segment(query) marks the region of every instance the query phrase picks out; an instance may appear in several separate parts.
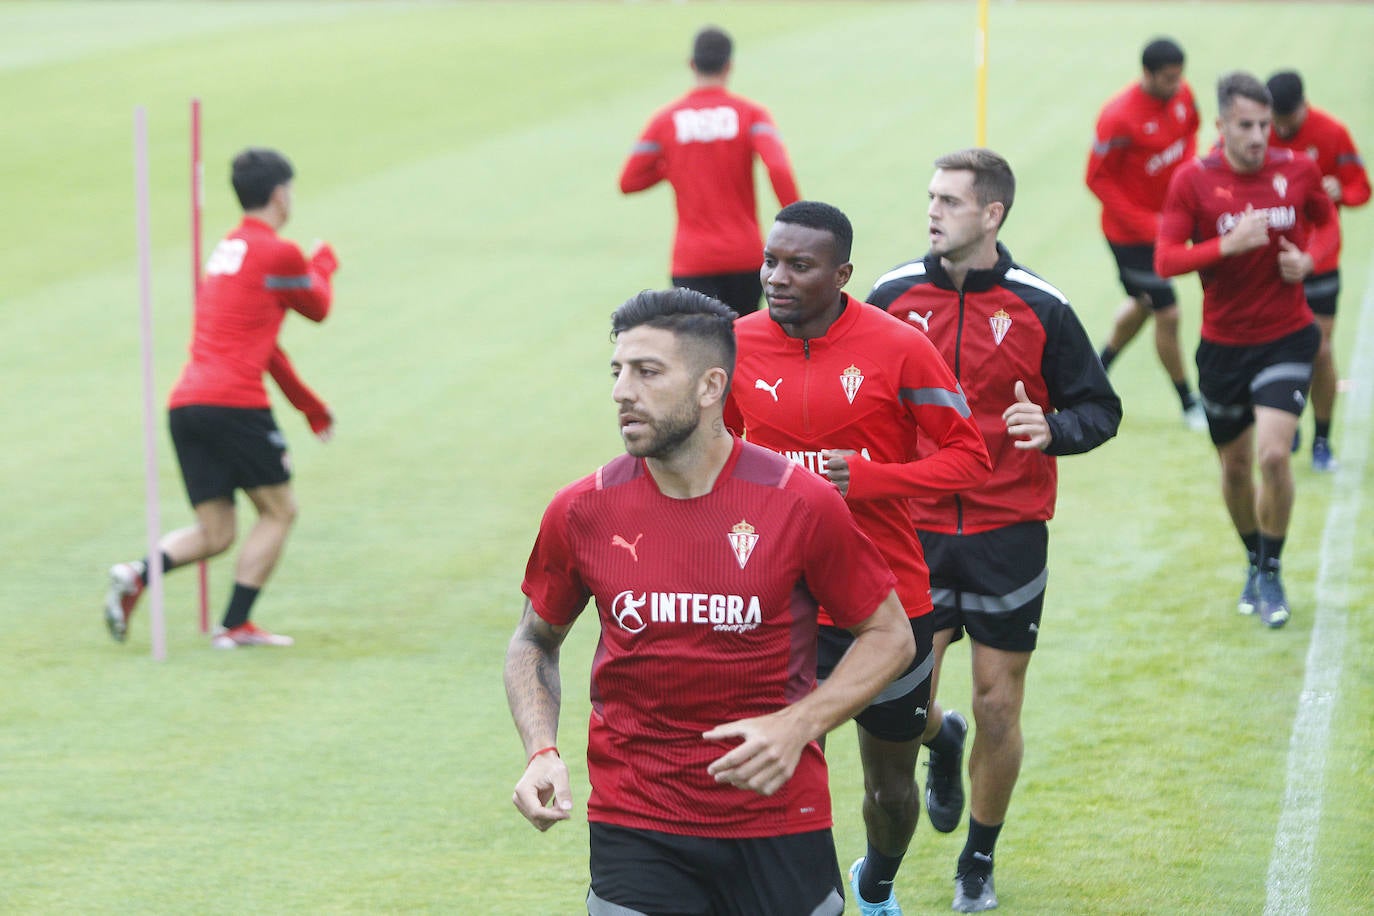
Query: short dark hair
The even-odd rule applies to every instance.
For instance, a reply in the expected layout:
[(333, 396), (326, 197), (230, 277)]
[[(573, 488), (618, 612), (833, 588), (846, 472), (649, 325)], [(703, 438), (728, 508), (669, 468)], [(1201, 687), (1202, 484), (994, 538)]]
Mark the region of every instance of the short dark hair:
[(1246, 71), (1231, 71), (1218, 78), (1217, 89), (1218, 111), (1224, 116), (1237, 97), (1244, 98), (1262, 105), (1273, 108), (1273, 99), (1267, 87), (1256, 77)]
[(1284, 116), (1293, 114), (1305, 101), (1303, 80), (1296, 71), (1277, 71), (1267, 79), (1266, 87), (1271, 95), (1274, 114)]
[(611, 316), (612, 339), (631, 329), (642, 326), (668, 330), (697, 344), (724, 368), (728, 376), (733, 377), (736, 355), (736, 342), (733, 323), (738, 316), (736, 312), (718, 300), (697, 291), (685, 288), (674, 288), (666, 290), (645, 290), (625, 301)]
[(716, 26), (705, 26), (694, 37), (692, 59), (693, 67), (699, 73), (705, 75), (716, 75), (722, 72), (730, 62), (734, 45), (728, 33)]
[(829, 233), (832, 238), (832, 250), (837, 265), (849, 262), (853, 241), (853, 230), (851, 222), (844, 213), (834, 206), (819, 201), (801, 200), (784, 207), (775, 218), (776, 222), (801, 226)]
[(242, 208), (246, 211), (259, 209), (266, 206), (275, 188), (291, 181), (294, 175), (290, 162), (279, 152), (265, 148), (247, 148), (234, 157), (231, 168), (231, 182)]
[(1156, 73), (1168, 66), (1182, 66), (1185, 61), (1184, 53), (1181, 47), (1170, 38), (1161, 37), (1153, 40), (1146, 45), (1142, 52), (1141, 61), (1143, 68), (1151, 73)]
[(987, 148), (967, 148), (938, 157), (934, 164), (937, 169), (948, 170), (965, 170), (974, 172), (973, 190), (981, 207), (994, 202), (1003, 203), (1003, 225), (1014, 203), (1015, 189), (1015, 178), (1009, 163), (1004, 157)]

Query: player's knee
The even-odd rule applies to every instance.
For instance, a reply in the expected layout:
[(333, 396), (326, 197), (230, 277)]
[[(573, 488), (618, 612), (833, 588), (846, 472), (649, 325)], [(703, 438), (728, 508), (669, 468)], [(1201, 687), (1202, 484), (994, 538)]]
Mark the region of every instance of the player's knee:
[(230, 521), (202, 525), (207, 551), (211, 557), (225, 552), (233, 543), (237, 534), (235, 521)]
[(899, 816), (911, 810), (918, 802), (918, 792), (914, 773), (902, 775), (892, 771), (865, 777), (865, 791), (874, 806), (891, 816)]
[(1010, 689), (995, 688), (985, 692), (975, 693), (972, 702), (977, 731), (984, 737), (995, 741), (1018, 728), (1022, 704), (1020, 694)]
[(1279, 443), (1269, 442), (1260, 444), (1257, 450), (1257, 464), (1262, 477), (1269, 478), (1287, 474), (1291, 466), (1291, 447), (1288, 442)]

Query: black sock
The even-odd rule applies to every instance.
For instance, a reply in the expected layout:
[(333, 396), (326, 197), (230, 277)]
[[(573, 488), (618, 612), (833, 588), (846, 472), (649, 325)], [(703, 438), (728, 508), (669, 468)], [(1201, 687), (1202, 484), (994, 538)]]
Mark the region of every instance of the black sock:
[(1260, 545), (1260, 564), (1264, 572), (1278, 572), (1280, 568), (1280, 557), (1285, 541), (1285, 537), (1269, 537), (1260, 533), (1259, 537)]
[(221, 625), (226, 629), (232, 629), (246, 623), (250, 615), (252, 606), (261, 590), (235, 582), (229, 605), (222, 620)]
[(869, 842), (864, 863), (859, 876), (858, 889), (860, 895), (866, 902), (879, 903), (887, 900), (892, 895), (892, 884), (903, 860), (903, 856), (889, 857), (878, 851)]
[[(162, 565), (162, 571), (164, 575), (176, 567), (168, 554), (164, 550), (160, 554)], [(140, 578), (145, 586), (148, 584), (149, 558), (145, 556), (139, 563), (141, 564)]]
[(1186, 410), (1192, 407), (1195, 403), (1195, 399), (1188, 384), (1187, 380), (1173, 383), (1181, 403), (1183, 409)]
[(1314, 419), (1314, 437), (1317, 439), (1329, 439), (1331, 423), (1330, 419), (1323, 421)]
[(1240, 537), (1246, 549), (1250, 565), (1258, 567), (1260, 559), (1261, 542), (1258, 530), (1245, 534), (1241, 534)]
[(1109, 345), (1104, 345), (1099, 352), (1099, 356), (1104, 368), (1109, 369), (1111, 364), (1120, 351), (1114, 349)]
[(970, 815), (968, 839), (958, 861), (957, 873), (961, 875), (974, 871), (990, 874), (992, 870), (995, 847), (1002, 825), (991, 826), (980, 824)]
[(942, 720), (942, 724), (935, 737), (925, 745), (933, 751), (942, 754), (952, 754), (958, 752), (959, 744), (955, 732), (946, 713)]

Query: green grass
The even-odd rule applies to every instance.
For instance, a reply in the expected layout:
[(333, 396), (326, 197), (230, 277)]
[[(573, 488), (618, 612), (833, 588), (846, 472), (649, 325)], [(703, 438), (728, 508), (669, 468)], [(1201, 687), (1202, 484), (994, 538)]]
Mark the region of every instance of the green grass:
[[(735, 85), (774, 111), (806, 195), (841, 205), (856, 223), (855, 294), (890, 266), (919, 253), (930, 160), (973, 139), (972, 3), (28, 3), (0, 4), (0, 176), (8, 218), (0, 232), (0, 379), (4, 416), (0, 599), (8, 639), (0, 721), (0, 912), (580, 912), (586, 881), (586, 830), (580, 819), (538, 836), (508, 803), (523, 760), (500, 690), (500, 659), (520, 607), (518, 584), (540, 512), (554, 490), (619, 451), (608, 396), (606, 316), (630, 293), (665, 282), (672, 202), (664, 190), (625, 200), (614, 190), (621, 159), (651, 110), (685, 88), (688, 35), (706, 20), (725, 25), (739, 41)], [(1259, 913), (1284, 792), (1289, 738), (1302, 687), (1328, 506), (1357, 496), (1303, 467), (1286, 563), (1296, 619), (1277, 634), (1234, 615), (1240, 552), (1221, 507), (1211, 447), (1182, 429), (1163, 373), (1141, 338), (1112, 370), (1127, 410), (1120, 437), (1097, 453), (1064, 461), (1045, 629), (1030, 675), (1025, 769), (999, 849), (998, 888), (1008, 913)], [(151, 127), (157, 387), (162, 398), (184, 359), (188, 323), (187, 98), (205, 102), (206, 234), (211, 243), (236, 217), (225, 178), (227, 158), (248, 143), (279, 145), (299, 171), (293, 239), (329, 238), (340, 253), (336, 312), (322, 328), (289, 321), (284, 345), (339, 416), (339, 439), (323, 448), (283, 402), (277, 414), (293, 444), (303, 516), (256, 616), (299, 640), (292, 651), (212, 653), (196, 630), (194, 575), (168, 579), (169, 660), (154, 663), (143, 610), (126, 646), (111, 645), (97, 616), (105, 566), (143, 552), (142, 447), (131, 134), (133, 106), (147, 105)], [(1374, 8), (1352, 4), (992, 3), (989, 141), (1016, 166), (1021, 190), (1004, 238), (1016, 256), (1068, 292), (1095, 339), (1104, 335), (1120, 294), (1081, 174), (1097, 106), (1133, 76), (1140, 44), (1162, 32), (1183, 43), (1207, 124), (1216, 113), (1209, 88), (1222, 70), (1300, 68), (1313, 100), (1344, 118), (1367, 153), (1374, 149), (1374, 87), (1366, 71)], [(1367, 911), (1374, 896), (1374, 788), (1374, 687), (1369, 474), (1362, 477), (1351, 575), (1333, 605), (1349, 618), (1324, 780), (1313, 912)], [(897, 886), (907, 913), (946, 911), (961, 834), (941, 837), (922, 824)], [(1347, 212), (1340, 354), (1347, 373), (1374, 257), (1374, 217)], [(562, 745), (583, 800), (586, 669), (596, 636), (586, 621), (569, 638)], [(830, 740), (841, 864), (862, 850), (858, 763), (847, 728)], [(189, 521), (165, 433), (159, 429), (164, 525)], [(942, 687), (948, 704), (967, 709), (967, 650), (954, 648)], [(1196, 280), (1180, 283), (1189, 351), (1199, 322)], [(232, 559), (210, 564), (216, 611), (232, 578)], [(1337, 449), (1368, 423), (1338, 413)]]

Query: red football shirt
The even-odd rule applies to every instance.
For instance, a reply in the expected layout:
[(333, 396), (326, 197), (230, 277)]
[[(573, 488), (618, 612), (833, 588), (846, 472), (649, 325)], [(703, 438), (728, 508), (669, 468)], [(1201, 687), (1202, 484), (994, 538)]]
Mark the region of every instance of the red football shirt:
[[(929, 573), (913, 523), (911, 497), (933, 497), (976, 488), (992, 473), (987, 449), (951, 369), (927, 337), (901, 320), (844, 293), (845, 309), (822, 337), (806, 340), (790, 337), (764, 311), (745, 316), (735, 323), (739, 354), (726, 412), (727, 424), (742, 428), (750, 442), (775, 450), (812, 471), (822, 471), (824, 449), (851, 449), (859, 454), (848, 459), (851, 476), (846, 501), (863, 531), (874, 541), (898, 578), (898, 594), (910, 618), (931, 612)], [(918, 440), (923, 440), (926, 454), (918, 459)]]
[(1185, 81), (1171, 98), (1164, 100), (1153, 97), (1136, 82), (1111, 99), (1101, 110), (1084, 181), (1102, 203), (1101, 225), (1107, 240), (1118, 245), (1154, 244), (1158, 221), (1170, 179), (1179, 164), (1195, 156), (1199, 118), (1191, 89)]
[[(1307, 115), (1303, 123), (1291, 137), (1283, 138), (1275, 130), (1270, 137), (1270, 147), (1290, 149), (1305, 154), (1316, 162), (1322, 176), (1335, 176), (1341, 184), (1341, 196), (1335, 206), (1359, 207), (1368, 202), (1371, 196), (1371, 186), (1362, 160), (1345, 125), (1327, 113), (1309, 105)], [(1336, 233), (1335, 247), (1328, 256), (1314, 266), (1314, 273), (1325, 273), (1338, 268), (1340, 246), (1338, 224), (1332, 228)]]
[[(1264, 344), (1299, 330), (1314, 321), (1300, 283), (1284, 283), (1278, 272), (1279, 239), (1286, 238), (1301, 249), (1309, 249), (1307, 224), (1325, 226), (1336, 218), (1332, 203), (1322, 188), (1315, 162), (1286, 150), (1269, 149), (1263, 166), (1254, 173), (1236, 173), (1220, 150), (1181, 166), (1172, 180), (1162, 216), (1155, 254), (1155, 271), (1166, 277), (1197, 270), (1203, 287), (1202, 339), (1231, 347)], [(1268, 214), (1269, 245), (1230, 257), (1220, 256), (1220, 237), (1231, 229), (1248, 206)], [(1319, 245), (1308, 250), (1316, 263), (1327, 254)]]
[(795, 202), (799, 196), (788, 158), (769, 113), (764, 108), (721, 87), (701, 87), (653, 115), (622, 169), (619, 186), (624, 194), (644, 190), (666, 178), (675, 190), (677, 219), (671, 271), (674, 276), (712, 275), (757, 270), (762, 262), (763, 243), (758, 221), (753, 169), (755, 154), (763, 160), (781, 206)]
[(262, 378), (273, 363), (277, 334), (289, 308), (317, 322), (328, 316), (332, 295), (329, 277), (337, 265), (332, 251), (325, 245), (309, 262), (296, 245), (279, 237), (269, 224), (255, 218), (247, 217), (217, 245), (207, 262), (205, 279), (197, 298), (190, 358), (171, 393), (169, 406), (173, 408), (192, 404), (261, 409), (271, 406)]
[(771, 836), (825, 829), (832, 824), (825, 760), (817, 743), (808, 745), (791, 780), (769, 798), (714, 781), (706, 767), (730, 748), (701, 738), (703, 732), (729, 721), (771, 713), (804, 697), (815, 688), (818, 601), (824, 602), (842, 627), (867, 619), (894, 587), (894, 578), (872, 543), (862, 534), (833, 486), (764, 448), (737, 440), (710, 494), (684, 501), (663, 496), (642, 460), (623, 455), (558, 493), (545, 513), (521, 586), (539, 615), (553, 625), (568, 625), (593, 597), (602, 627), (591, 670), (592, 709), (588, 733), (589, 820), (640, 829), (719, 838)]

